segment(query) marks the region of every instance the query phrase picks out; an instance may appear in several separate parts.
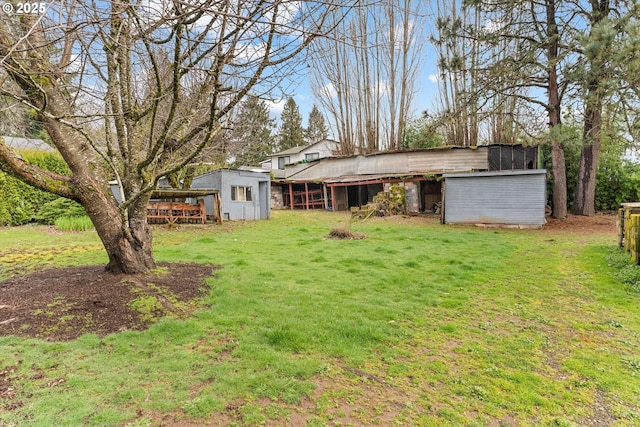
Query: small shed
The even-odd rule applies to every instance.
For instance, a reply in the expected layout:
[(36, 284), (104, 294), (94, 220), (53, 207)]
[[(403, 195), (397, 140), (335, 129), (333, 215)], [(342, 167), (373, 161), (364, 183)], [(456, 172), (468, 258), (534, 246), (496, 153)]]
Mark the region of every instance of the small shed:
[(462, 223), (516, 226), (539, 228), (543, 226), (545, 222), (546, 190), (546, 169), (510, 171), (444, 174), (443, 203), (443, 210), (442, 215), (443, 223)]
[[(238, 169), (221, 169), (198, 176), (194, 178), (191, 185), (191, 189), (206, 188), (213, 188), (219, 190), (221, 202), (221, 212), (223, 220), (249, 220), (268, 219), (270, 215), (270, 171), (257, 168), (240, 168)], [(207, 212), (211, 212), (213, 208), (213, 198), (206, 197), (205, 202)]]

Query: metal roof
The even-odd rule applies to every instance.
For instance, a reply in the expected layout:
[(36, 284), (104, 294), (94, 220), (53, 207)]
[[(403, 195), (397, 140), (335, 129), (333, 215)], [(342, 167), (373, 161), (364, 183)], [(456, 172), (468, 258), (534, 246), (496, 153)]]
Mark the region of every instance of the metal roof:
[(531, 169), (527, 170), (500, 171), (469, 172), (471, 173), (463, 172), (465, 173), (447, 173), (443, 174), (443, 178), (456, 178), (479, 177), (504, 176), (523, 175), (527, 175), (546, 174), (546, 169)]
[(158, 189), (151, 192), (151, 199), (175, 198), (202, 197), (219, 193), (219, 190), (213, 189)]
[[(354, 175), (322, 179), (328, 184), (337, 183), (350, 183), (371, 181), (375, 181), (387, 179), (400, 179), (406, 177), (413, 177), (422, 175), (441, 174), (444, 172), (440, 170), (441, 171), (430, 171), (415, 173), (393, 173), (369, 175)], [(459, 172), (469, 172), (467, 170)]]

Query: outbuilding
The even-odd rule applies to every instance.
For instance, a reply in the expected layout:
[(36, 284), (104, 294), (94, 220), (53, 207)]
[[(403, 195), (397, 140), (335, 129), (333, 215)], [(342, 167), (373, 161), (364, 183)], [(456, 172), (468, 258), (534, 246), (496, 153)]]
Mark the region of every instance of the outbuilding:
[(443, 207), (442, 217), (445, 224), (461, 223), (491, 225), (514, 226), (537, 228), (543, 227), (545, 220), (546, 194), (546, 170), (540, 169), (533, 170), (497, 171), (485, 172), (444, 174)]
[[(191, 189), (218, 189), (221, 201), (220, 209), (223, 220), (249, 220), (268, 219), (270, 215), (270, 171), (257, 168), (250, 168), (242, 167), (238, 169), (221, 169), (198, 176), (194, 178), (191, 185)], [(205, 202), (207, 212), (213, 212), (213, 198), (206, 197)]]

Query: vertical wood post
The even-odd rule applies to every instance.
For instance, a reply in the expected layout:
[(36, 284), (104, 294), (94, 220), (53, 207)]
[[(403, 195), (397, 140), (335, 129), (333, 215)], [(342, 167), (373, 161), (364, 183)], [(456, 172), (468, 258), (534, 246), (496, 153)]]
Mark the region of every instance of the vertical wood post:
[(328, 201), (327, 186), (324, 182), (323, 184), (323, 190), (324, 206), (325, 210), (328, 210)]
[(336, 204), (335, 191), (335, 187), (333, 186), (330, 187), (331, 191), (332, 211), (336, 211)]
[(289, 191), (290, 205), (290, 209), (293, 210), (294, 208), (294, 199), (293, 192), (292, 183), (289, 183)]

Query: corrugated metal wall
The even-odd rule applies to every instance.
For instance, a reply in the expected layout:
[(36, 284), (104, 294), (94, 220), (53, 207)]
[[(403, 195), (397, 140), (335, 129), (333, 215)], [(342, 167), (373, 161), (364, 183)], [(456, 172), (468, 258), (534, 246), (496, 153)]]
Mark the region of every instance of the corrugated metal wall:
[(288, 179), (300, 181), (309, 181), (348, 176), (363, 175), (395, 174), (402, 173), (406, 174), (439, 173), (454, 171), (488, 170), (487, 147), (467, 148), (461, 149), (448, 147), (448, 148), (415, 151), (387, 153), (380, 153), (372, 155), (337, 158), (328, 158), (315, 162), (294, 167), (287, 167)]
[(542, 226), (545, 221), (546, 187), (546, 170), (529, 170), (527, 171), (470, 173), (466, 174), (445, 174), (444, 207), (444, 223), (502, 224)]

